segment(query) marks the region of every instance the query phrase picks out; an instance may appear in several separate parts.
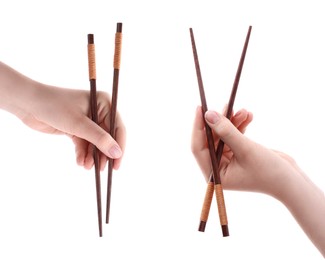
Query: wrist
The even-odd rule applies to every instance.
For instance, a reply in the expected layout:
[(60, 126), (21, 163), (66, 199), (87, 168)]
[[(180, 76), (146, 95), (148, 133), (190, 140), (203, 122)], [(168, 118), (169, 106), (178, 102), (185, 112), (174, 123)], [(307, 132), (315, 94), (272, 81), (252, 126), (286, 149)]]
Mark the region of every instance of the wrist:
[(272, 196), (281, 202), (286, 205), (291, 203), (291, 197), (298, 192), (302, 184), (302, 180), (300, 174), (297, 170), (289, 170), (291, 171), (286, 171), (277, 178), (277, 182), (276, 180), (273, 185), (277, 185), (276, 186), (272, 191), (271, 196)]
[(41, 89), (40, 85), (42, 84), (35, 82), (27, 82), (24, 85), (14, 90), (13, 88), (7, 103), (6, 110), (21, 119), (23, 119), (27, 116), (31, 114), (33, 114), (36, 109), (36, 105), (38, 101), (38, 90)]
[(293, 167), (291, 171), (287, 171), (278, 183), (279, 183), (277, 191), (272, 195), (277, 199), (283, 203), (287, 208), (295, 207), (297, 203), (298, 204), (302, 205), (302, 203), (312, 203), (311, 197), (315, 199), (315, 198), (322, 199), (324, 198), (324, 193), (305, 175), (303, 171), (298, 168)]
[(30, 111), (35, 103), (36, 98), (38, 90), (41, 84), (21, 74), (10, 67), (0, 62), (0, 90), (1, 94), (0, 99), (0, 108), (6, 111), (15, 115), (20, 118), (24, 118)]
[(286, 188), (282, 193), (279, 199), (291, 213), (297, 222), (302, 228), (306, 234), (325, 257), (325, 227), (324, 223), (325, 209), (325, 199), (324, 192), (318, 187), (302, 172), (298, 170), (286, 187)]

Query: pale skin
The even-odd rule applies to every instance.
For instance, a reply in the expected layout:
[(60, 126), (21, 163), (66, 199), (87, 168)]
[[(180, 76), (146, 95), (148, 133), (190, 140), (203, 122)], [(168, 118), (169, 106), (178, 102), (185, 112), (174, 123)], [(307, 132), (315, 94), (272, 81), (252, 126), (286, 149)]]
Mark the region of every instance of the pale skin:
[(108, 133), (109, 127), (110, 105), (110, 98), (106, 93), (98, 91), (97, 96), (99, 125), (97, 125), (89, 119), (90, 111), (89, 90), (82, 90), (63, 88), (49, 85), (41, 83), (29, 78), (0, 61), (0, 109), (4, 110), (16, 116), (24, 123), (31, 128), (44, 133), (53, 134), (61, 134), (69, 136), (72, 140), (75, 146), (76, 159), (77, 163), (87, 169), (91, 169), (94, 164), (92, 152), (92, 143), (101, 151), (100, 162), (100, 167), (103, 171), (109, 157), (114, 159), (114, 169), (117, 170), (120, 166), (125, 148), (126, 134), (125, 127), (119, 114), (116, 117), (116, 132), (115, 141)]
[(207, 111), (203, 118), (201, 108), (197, 108), (196, 114), (193, 127), (191, 148), (206, 180), (208, 180), (211, 170), (211, 164), (206, 139), (204, 124), (205, 119), (211, 128), (216, 136), (215, 141), (217, 143), (220, 137), (225, 144), (225, 148), (220, 165), (220, 172), (223, 189), (256, 192), (264, 193), (271, 196), (283, 203), (290, 212), (306, 234), (319, 251), (325, 258), (325, 199), (324, 192), (312, 182), (291, 157), (281, 152), (269, 149), (251, 140), (245, 136), (243, 134), (247, 125), (251, 122), (253, 117), (251, 113), (243, 109), (239, 111), (229, 120), (221, 114), (214, 111)]

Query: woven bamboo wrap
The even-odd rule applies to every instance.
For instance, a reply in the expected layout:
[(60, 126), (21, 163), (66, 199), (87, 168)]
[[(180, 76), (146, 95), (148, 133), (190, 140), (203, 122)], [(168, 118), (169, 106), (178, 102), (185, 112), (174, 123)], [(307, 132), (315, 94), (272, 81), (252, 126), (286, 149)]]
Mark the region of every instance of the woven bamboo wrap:
[(122, 33), (118, 32), (115, 35), (115, 46), (114, 61), (113, 65), (114, 69), (120, 69), (121, 57), (122, 40)]
[(209, 182), (207, 186), (207, 188), (205, 196), (204, 202), (201, 213), (201, 221), (207, 222), (209, 214), (211, 204), (213, 196), (214, 188), (214, 184), (213, 182)]
[(227, 217), (226, 212), (224, 197), (223, 192), (222, 185), (220, 184), (216, 184), (215, 187), (216, 196), (218, 208), (220, 221), (221, 225), (228, 225)]
[(95, 53), (95, 45), (93, 44), (88, 44), (88, 59), (89, 67), (88, 65), (89, 71), (89, 79), (96, 79), (96, 70)]

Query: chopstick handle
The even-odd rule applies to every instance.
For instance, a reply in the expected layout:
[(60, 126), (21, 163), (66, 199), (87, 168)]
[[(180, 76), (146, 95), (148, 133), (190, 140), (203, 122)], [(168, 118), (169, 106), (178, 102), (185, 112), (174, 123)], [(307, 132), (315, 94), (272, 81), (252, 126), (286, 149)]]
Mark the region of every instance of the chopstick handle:
[[(201, 213), (201, 219), (199, 227), (199, 231), (204, 232), (205, 230), (206, 223), (208, 219), (209, 212), (210, 211), (206, 209), (210, 209), (212, 201), (214, 190), (214, 175), (212, 170), (209, 180), (203, 205)], [(218, 166), (219, 167), (223, 150), (224, 144), (223, 140), (219, 140), (219, 141), (216, 152), (217, 164)], [(224, 233), (223, 227), (222, 230), (224, 235), (229, 236), (229, 231), (228, 235), (225, 235), (228, 233)], [(224, 203), (224, 197), (223, 199), (223, 205)], [(219, 214), (219, 218), (221, 219), (221, 217)], [(218, 167), (218, 172), (220, 170)], [(220, 185), (220, 181), (219, 179), (219, 183)], [(217, 200), (218, 202), (218, 197)], [(221, 208), (221, 203), (220, 206)]]
[(223, 193), (223, 189), (221, 184), (217, 184), (213, 186), (215, 191), (218, 209), (220, 222), (222, 230), (223, 236), (229, 236), (228, 223), (226, 210), (224, 197)]
[(206, 193), (205, 196), (204, 201), (201, 212), (199, 228), (197, 229), (201, 232), (204, 232), (205, 230), (206, 224), (208, 220), (210, 210), (214, 192), (214, 183), (213, 181), (209, 181), (207, 185)]
[(95, 53), (95, 49), (94, 38), (93, 34), (88, 34), (88, 42), (87, 46), (88, 52), (88, 60), (89, 78), (91, 80), (95, 80), (96, 78), (96, 66)]
[(115, 43), (114, 60), (113, 65), (114, 69), (120, 70), (121, 57), (122, 39), (122, 24), (116, 26), (118, 27), (115, 36)]

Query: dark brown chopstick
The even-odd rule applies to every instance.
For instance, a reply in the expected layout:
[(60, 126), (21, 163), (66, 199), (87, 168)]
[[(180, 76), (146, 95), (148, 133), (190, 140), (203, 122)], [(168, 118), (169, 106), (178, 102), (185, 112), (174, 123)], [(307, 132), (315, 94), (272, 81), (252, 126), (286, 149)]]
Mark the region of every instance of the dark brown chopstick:
[[(111, 109), (110, 120), (110, 128), (109, 132), (111, 136), (115, 139), (115, 128), (116, 114), (117, 106), (118, 88), (119, 78), (120, 64), (121, 56), (122, 34), (122, 23), (117, 23), (115, 38), (115, 43), (114, 60), (113, 64), (114, 70), (113, 78), (112, 97)], [(111, 158), (109, 158), (108, 171), (107, 195), (106, 214), (106, 223), (109, 223), (110, 209), (111, 200), (112, 180), (112, 176), (114, 160)]]
[[(94, 34), (88, 34), (88, 59), (89, 69), (90, 91), (90, 102), (91, 118), (97, 125), (98, 123), (97, 105), (96, 74), (95, 50), (94, 38)], [(95, 176), (96, 188), (97, 204), (98, 218), (99, 232), (99, 236), (102, 237), (102, 216), (101, 197), (100, 170), (99, 155), (99, 151), (95, 145), (93, 145), (93, 155), (95, 167)]]
[[(217, 201), (219, 212), (219, 216), (223, 233), (223, 236), (229, 236), (225, 204), (224, 202), (223, 193), (219, 173), (217, 169), (217, 160), (215, 150), (214, 140), (213, 136), (212, 131), (208, 124), (204, 120), (206, 132), (209, 150), (212, 167), (213, 172), (214, 176), (214, 186), (217, 193)], [(192, 45), (194, 59), (197, 76), (202, 106), (202, 111), (203, 119), (207, 109), (208, 111), (205, 95), (203, 83), (200, 68), (196, 47), (194, 36), (192, 28), (190, 28), (190, 33)]]
[[(229, 100), (226, 115), (227, 118), (230, 119), (233, 111), (233, 107), (236, 96), (237, 91), (241, 74), (243, 66), (245, 59), (247, 49), (251, 32), (251, 30), (252, 26), (249, 26), (241, 56), (240, 61), (238, 67), (233, 85), (232, 91)], [(221, 139), (218, 144), (216, 153), (217, 159), (218, 164), (219, 164), (222, 156), (224, 145), (224, 143)], [(213, 180), (213, 176), (211, 175), (210, 179), (212, 178)]]
[[(233, 111), (233, 107), (236, 96), (237, 91), (242, 70), (245, 58), (248, 45), (252, 26), (249, 26), (243, 49), (238, 67), (233, 85), (232, 91), (230, 96), (226, 113), (226, 117), (230, 120)], [(219, 166), (221, 158), (223, 153), (224, 143), (221, 139), (218, 144), (216, 152), (218, 168), (217, 167), (218, 171), (220, 170)], [(210, 183), (214, 183), (214, 178), (213, 174), (211, 174), (208, 187)], [(211, 199), (210, 198), (206, 198), (206, 203), (210, 203), (210, 205), (212, 200), (212, 196)], [(207, 192), (205, 197), (214, 195), (212, 194)], [(203, 230), (199, 228), (199, 231), (204, 231), (204, 228)], [(200, 224), (201, 228), (202, 224)], [(206, 225), (206, 220), (205, 223)]]
[[(204, 232), (210, 209), (213, 195), (213, 190), (215, 190), (217, 198), (217, 203), (220, 199), (220, 203), (218, 203), (219, 216), (222, 229), (223, 236), (229, 236), (228, 224), (227, 219), (225, 208), (223, 193), (220, 176), (219, 170), (219, 166), (223, 151), (224, 145), (224, 141), (220, 140), (217, 147), (216, 156), (216, 170), (215, 172), (214, 167), (208, 183), (205, 197), (201, 213), (200, 223), (199, 227), (199, 231)], [(228, 104), (226, 115), (227, 118), (230, 119), (233, 109), (233, 107), (243, 66), (245, 58), (252, 27), (250, 25), (249, 27), (241, 56), (237, 71), (232, 90)], [(193, 45), (194, 38), (193, 36), (192, 45)], [(220, 212), (224, 212), (221, 216)], [(202, 86), (203, 89), (203, 83)], [(210, 152), (210, 146), (209, 149)]]

